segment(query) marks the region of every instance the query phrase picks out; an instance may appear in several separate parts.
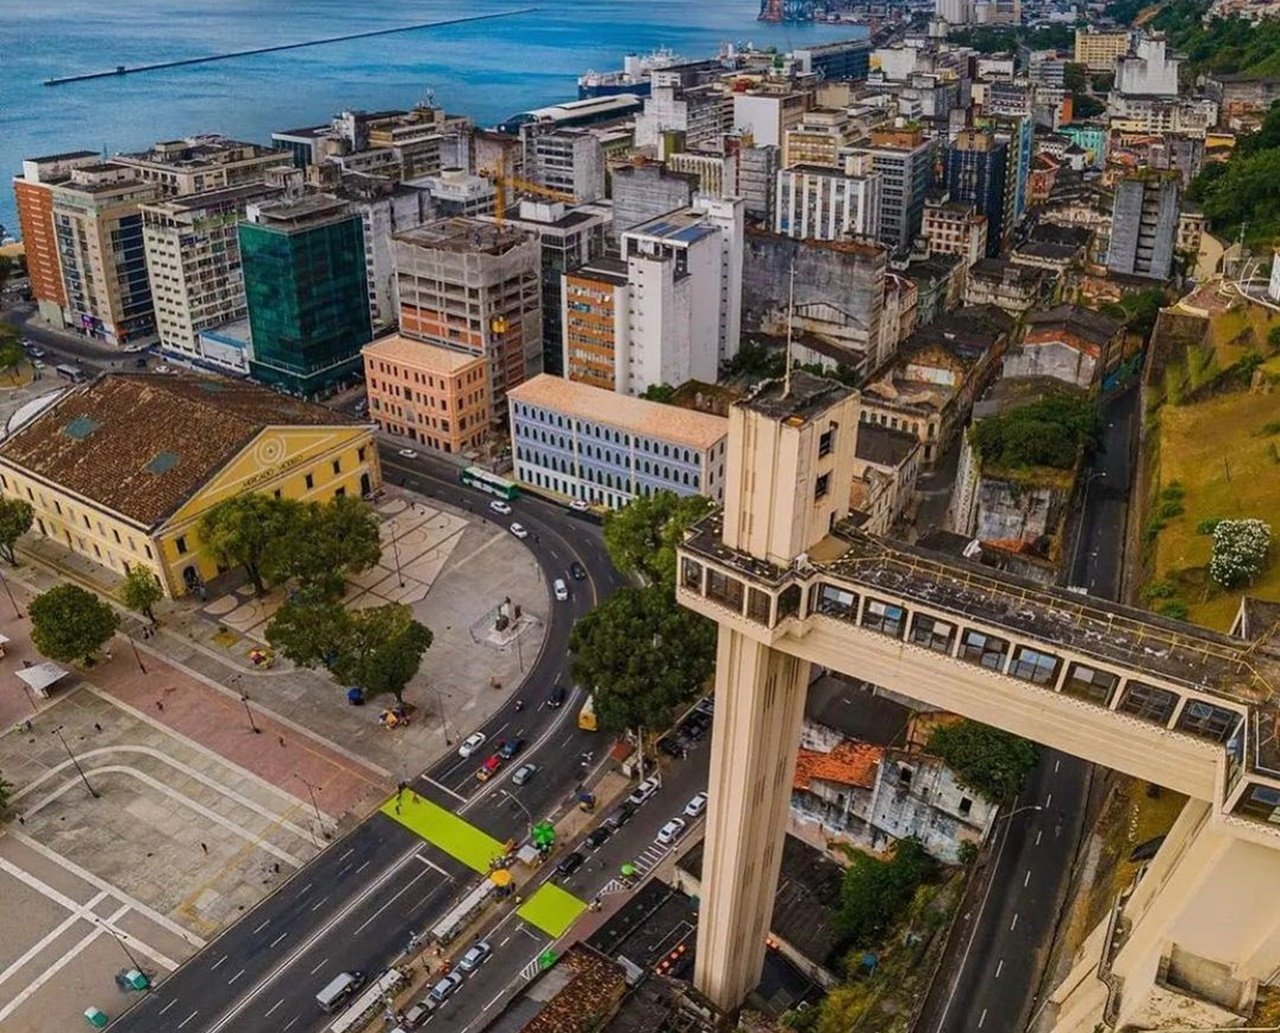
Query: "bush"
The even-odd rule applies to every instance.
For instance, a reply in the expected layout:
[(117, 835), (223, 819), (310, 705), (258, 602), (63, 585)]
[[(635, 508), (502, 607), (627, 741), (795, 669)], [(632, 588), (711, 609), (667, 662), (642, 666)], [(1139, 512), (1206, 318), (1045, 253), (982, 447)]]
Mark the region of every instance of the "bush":
[(977, 859), (980, 852), (978, 846), (973, 841), (965, 840), (960, 843), (958, 850), (958, 858), (961, 865), (967, 867), (973, 864)]
[(1144, 528), (1142, 534), (1142, 540), (1144, 544), (1153, 544), (1156, 540), (1160, 532), (1166, 526), (1164, 521), (1157, 516), (1153, 516), (1148, 522)]
[(1172, 481), (1160, 491), (1160, 499), (1167, 501), (1178, 501), (1182, 500), (1185, 494), (1184, 488), (1179, 481)]
[(1199, 535), (1213, 535), (1218, 526), (1222, 522), (1222, 518), (1206, 518), (1197, 523), (1195, 529), (1195, 533)]
[[(1280, 434), (1280, 421), (1270, 421), (1262, 425), (1257, 436), (1270, 436)], [(1274, 329), (1280, 330), (1280, 326)]]
[(1232, 588), (1251, 582), (1263, 569), (1271, 542), (1272, 534), (1269, 524), (1259, 519), (1252, 518), (1241, 520), (1221, 520), (1214, 531), (1211, 557), (1208, 570), (1210, 578), (1221, 587)]
[(1172, 598), (1176, 593), (1176, 587), (1171, 583), (1167, 581), (1156, 581), (1147, 586), (1143, 591), (1143, 596), (1146, 600), (1167, 599)]
[(937, 869), (937, 863), (916, 839), (899, 840), (891, 858), (884, 860), (865, 854), (855, 856), (843, 879), (841, 909), (837, 917), (837, 924), (847, 943), (861, 948), (875, 945), (913, 898), (918, 887), (933, 877)]
[(936, 728), (931, 735), (926, 750), (946, 762), (961, 782), (994, 803), (1013, 798), (1020, 790), (1039, 757), (1036, 745), (1009, 732), (966, 719)]
[(1171, 619), (1186, 620), (1189, 615), (1188, 607), (1182, 601), (1175, 599), (1170, 599), (1161, 603), (1157, 610), (1158, 613)]
[(1082, 451), (1087, 452), (1096, 447), (1101, 438), (1101, 419), (1092, 401), (1068, 396), (1055, 396), (979, 421), (970, 430), (970, 442), (983, 461), (998, 467), (1019, 468), (1042, 466), (1063, 469), (1072, 469)]
[(1157, 517), (1162, 520), (1166, 520), (1174, 518), (1183, 514), (1185, 510), (1181, 502), (1175, 499), (1163, 500), (1157, 508), (1156, 513)]

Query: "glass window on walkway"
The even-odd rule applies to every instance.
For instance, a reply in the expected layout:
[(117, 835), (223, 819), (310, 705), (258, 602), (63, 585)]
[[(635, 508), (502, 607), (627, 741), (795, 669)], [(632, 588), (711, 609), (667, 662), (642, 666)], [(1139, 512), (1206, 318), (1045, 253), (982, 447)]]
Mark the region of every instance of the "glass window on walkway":
[(858, 598), (855, 592), (827, 583), (820, 583), (814, 587), (814, 596), (811, 600), (811, 609), (815, 612), (851, 621), (857, 612)]
[(748, 590), (748, 605), (747, 614), (748, 618), (762, 624), (768, 625), (771, 615), (771, 596), (767, 593), (751, 586)]
[(714, 568), (708, 568), (706, 596), (727, 606), (737, 612), (741, 613), (744, 590), (743, 584)]
[(1002, 666), (1009, 647), (1006, 640), (980, 632), (974, 629), (968, 629), (962, 634), (958, 657), (969, 662), (994, 670), (999, 670)]
[(940, 653), (949, 653), (956, 634), (956, 625), (951, 623), (921, 614), (914, 618), (909, 638), (910, 642)]
[(1177, 693), (1131, 680), (1127, 685), (1117, 709), (1140, 719), (1167, 726), (1178, 701)]
[(875, 599), (869, 598), (864, 608), (862, 626), (898, 638), (902, 636), (906, 613), (901, 606)]
[(1176, 724), (1177, 730), (1218, 742), (1226, 742), (1232, 735), (1242, 719), (1242, 714), (1229, 708), (1214, 705), (1201, 700), (1189, 699), (1183, 709)]
[(1065, 693), (1103, 706), (1108, 706), (1111, 696), (1119, 681), (1118, 676), (1080, 663), (1072, 663), (1069, 668), (1061, 690)]
[(685, 557), (682, 563), (682, 582), (685, 588), (700, 593), (701, 589), (702, 568), (700, 564)]
[(1061, 663), (1058, 657), (1023, 646), (1017, 649), (1008, 673), (1017, 678), (1040, 685), (1054, 684)]
[(801, 590), (799, 585), (791, 584), (781, 592), (778, 598), (777, 617), (781, 620), (798, 614), (801, 596)]
[(1234, 808), (1233, 813), (1274, 824), (1280, 824), (1280, 788), (1252, 782), (1247, 788)]

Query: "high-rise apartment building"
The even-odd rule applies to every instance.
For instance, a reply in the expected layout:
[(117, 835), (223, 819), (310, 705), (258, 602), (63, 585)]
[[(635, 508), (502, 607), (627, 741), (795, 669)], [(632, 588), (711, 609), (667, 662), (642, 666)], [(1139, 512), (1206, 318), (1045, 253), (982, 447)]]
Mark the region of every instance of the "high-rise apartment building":
[(1084, 64), (1090, 72), (1113, 72), (1116, 59), (1128, 54), (1131, 38), (1130, 33), (1127, 29), (1105, 30), (1094, 30), (1086, 28), (1077, 28), (1075, 36), (1074, 58), (1076, 63)]
[(621, 393), (628, 393), (631, 290), (627, 263), (615, 258), (600, 257), (562, 275), (562, 303), (563, 375), (570, 380)]
[(1176, 170), (1160, 171), (1148, 169), (1121, 180), (1116, 184), (1107, 267), (1112, 272), (1168, 281), (1175, 249), (1179, 219), (1180, 178)]
[(73, 169), (98, 163), (98, 154), (90, 151), (76, 151), (23, 160), (22, 174), (14, 178), (14, 191), (28, 274), (32, 291), (42, 319), (62, 325), (67, 300), (54, 226), (52, 185), (68, 180)]
[(733, 128), (751, 136), (757, 145), (782, 147), (788, 131), (801, 124), (812, 100), (812, 94), (806, 91), (760, 87), (750, 90), (733, 93)]
[(595, 202), (605, 197), (605, 162), (603, 150), (599, 137), (588, 129), (566, 128), (539, 132), (532, 123), (522, 134), (525, 146), (524, 165), (527, 179), (572, 199), (569, 203), (580, 204)]
[(947, 189), (953, 201), (972, 204), (987, 220), (987, 255), (994, 257), (1000, 253), (1011, 230), (1012, 218), (1012, 194), (1007, 188), (1009, 168), (1008, 144), (998, 140), (993, 132), (965, 129), (956, 135), (946, 152)]
[(149, 340), (155, 333), (155, 316), (146, 263), (140, 205), (158, 197), (158, 186), (140, 181), (136, 169), (111, 161), (73, 168), (68, 179), (51, 186), (52, 216), (65, 296), (64, 322), (84, 335), (115, 345)]
[(823, 81), (848, 80), (864, 80), (868, 77), (870, 66), (871, 45), (864, 37), (813, 45), (794, 49), (791, 56), (797, 63), (799, 72), (806, 74), (815, 74)]
[(944, 194), (926, 201), (922, 226), (922, 234), (926, 240), (929, 254), (956, 254), (963, 257), (966, 267), (971, 267), (987, 254), (987, 218), (978, 212), (972, 202), (953, 202)]
[(237, 225), (248, 205), (282, 193), (281, 188), (260, 182), (205, 193), (154, 201), (141, 207), (144, 246), (156, 317), (156, 328), (163, 351), (185, 361), (201, 361), (199, 334), (204, 329), (245, 318), (247, 313)]
[(327, 393), (352, 376), (361, 366), (360, 348), (372, 338), (361, 220), (341, 198), (317, 193), (298, 199), (249, 204), (238, 234), (253, 349), (250, 371), (256, 380), (296, 395), (313, 398)]
[(1165, 38), (1157, 36), (1139, 39), (1134, 47), (1134, 53), (1118, 58), (1115, 69), (1114, 92), (1120, 95), (1146, 98), (1157, 97), (1176, 97), (1178, 93), (1178, 71), (1181, 60), (1170, 55)]
[(711, 143), (724, 134), (731, 131), (735, 123), (734, 96), (718, 83), (686, 87), (678, 82), (664, 82), (656, 76), (649, 97), (645, 98), (643, 110), (635, 119), (635, 142), (637, 146), (660, 147), (665, 133), (684, 132), (687, 146), (697, 146)]
[(846, 109), (815, 108), (806, 112), (800, 122), (785, 131), (783, 145), (783, 166), (787, 167), (802, 164), (840, 168), (843, 152), (853, 145), (859, 134), (859, 128)]
[(870, 145), (861, 150), (872, 157), (873, 170), (881, 175), (879, 239), (891, 251), (904, 251), (909, 249), (920, 228), (925, 198), (932, 181), (932, 142), (925, 139), (920, 129), (901, 129), (871, 132)]
[(699, 186), (697, 174), (674, 171), (659, 163), (645, 163), (620, 166), (612, 171), (612, 189), (614, 213), (611, 233), (616, 240), (624, 231), (668, 212), (689, 207)]
[(541, 251), (542, 328), (542, 371), (563, 376), (563, 273), (588, 262), (604, 253), (612, 212), (608, 206), (581, 206), (569, 208), (558, 202), (521, 201), (515, 213), (508, 212), (506, 223), (526, 230), (538, 236)]
[(149, 151), (116, 155), (111, 161), (136, 169), (139, 180), (156, 185), (160, 197), (186, 196), (261, 182), (267, 178), (267, 169), (289, 164), (289, 153), (212, 134), (156, 143)]
[(881, 197), (881, 174), (873, 171), (871, 157), (864, 154), (847, 156), (843, 168), (811, 165), (798, 165), (783, 170), (778, 174), (775, 231), (799, 239), (837, 240), (855, 238), (877, 239), (880, 229)]
[(393, 242), (400, 303), (400, 329), (404, 336), (486, 360), (490, 402), (496, 416), (505, 411), (501, 404), (508, 389), (542, 370), (541, 245), (536, 235), (522, 228), (473, 218), (438, 219), (396, 236)]

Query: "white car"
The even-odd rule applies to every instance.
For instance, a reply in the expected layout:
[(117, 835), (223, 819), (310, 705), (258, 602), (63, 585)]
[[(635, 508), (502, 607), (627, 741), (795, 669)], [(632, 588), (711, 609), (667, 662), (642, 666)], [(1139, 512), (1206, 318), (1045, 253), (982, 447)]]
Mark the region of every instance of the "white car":
[(397, 454), (401, 457), (409, 459), (415, 459), (418, 457), (418, 453), (414, 450), (409, 448), (404, 448), (399, 450)]
[(460, 746), (458, 750), (459, 756), (463, 758), (470, 757), (486, 740), (486, 735), (481, 732), (475, 732), (466, 739)]
[(154, 372), (160, 374), (165, 374), (172, 372), (172, 368), (166, 364), (162, 363), (154, 367)]
[(690, 818), (698, 818), (704, 813), (707, 807), (708, 799), (708, 794), (705, 792), (699, 792), (691, 799), (684, 809), (684, 815)]
[(501, 515), (509, 515), (513, 512), (511, 506), (504, 501), (495, 499), (489, 503), (489, 509), (494, 512)]
[(636, 806), (640, 806), (651, 798), (660, 789), (660, 781), (655, 777), (650, 777), (639, 783), (636, 788), (628, 797), (628, 802)]
[(562, 602), (568, 600), (569, 594), (566, 583), (563, 579), (558, 578), (553, 581), (553, 588), (555, 599)]
[(574, 511), (581, 512), (589, 511), (589, 505), (586, 501), (579, 499), (575, 499), (570, 503), (569, 508)]
[(661, 845), (668, 846), (675, 843), (687, 831), (687, 823), (681, 818), (674, 818), (669, 821), (661, 828), (656, 837), (656, 842)]
[(519, 522), (511, 524), (509, 530), (513, 535), (522, 540), (528, 538), (528, 532)]

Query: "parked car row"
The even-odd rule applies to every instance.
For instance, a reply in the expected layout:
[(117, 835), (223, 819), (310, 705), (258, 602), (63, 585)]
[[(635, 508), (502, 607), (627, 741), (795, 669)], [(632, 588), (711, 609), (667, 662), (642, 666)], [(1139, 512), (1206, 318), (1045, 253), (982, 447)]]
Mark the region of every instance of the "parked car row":
[(500, 744), (498, 750), (487, 759), (476, 772), (476, 778), (482, 782), (488, 781), (502, 768), (506, 761), (513, 760), (524, 746), (524, 740), (518, 736), (503, 740)]
[(493, 957), (492, 946), (486, 941), (481, 940), (468, 949), (458, 962), (456, 967), (441, 978), (422, 1000), (406, 1010), (402, 1026), (408, 1029), (415, 1029), (425, 1024), (433, 1012), (445, 1004), (464, 984), (467, 978)]

